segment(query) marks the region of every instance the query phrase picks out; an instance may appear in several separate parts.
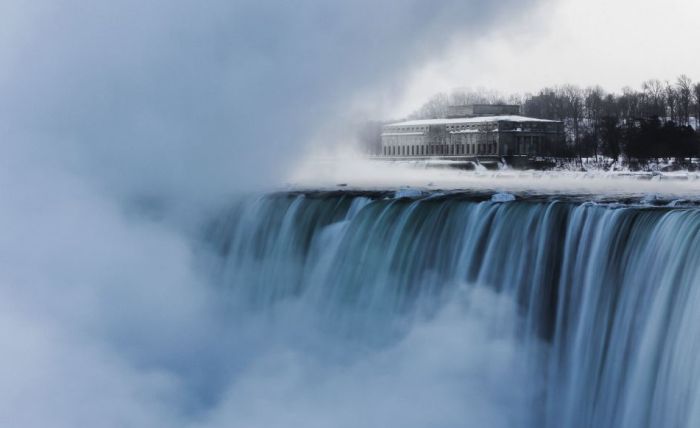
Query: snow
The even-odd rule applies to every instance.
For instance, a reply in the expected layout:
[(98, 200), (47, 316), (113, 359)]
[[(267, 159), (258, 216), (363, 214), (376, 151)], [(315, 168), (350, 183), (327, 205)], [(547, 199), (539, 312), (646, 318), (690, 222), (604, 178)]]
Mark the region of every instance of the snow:
[(389, 132), (385, 133), (382, 133), (381, 136), (421, 136), (426, 134), (422, 132), (401, 132), (397, 133), (393, 132)]
[(439, 125), (464, 124), (505, 121), (516, 122), (533, 122), (554, 123), (558, 123), (558, 121), (520, 116), (518, 115), (499, 115), (497, 116), (486, 116), (466, 118), (457, 118), (447, 119), (449, 118), (432, 119), (412, 120), (388, 124), (389, 127), (414, 126)]
[(481, 130), (473, 129), (464, 129), (466, 130), (462, 130), (452, 131), (449, 133), (454, 134), (464, 134), (475, 133), (479, 133), (483, 132)]
[[(633, 198), (643, 205), (657, 205), (677, 200), (700, 204), (700, 172), (683, 170), (670, 172), (621, 170), (617, 171), (561, 169), (551, 171), (519, 170), (508, 168), (489, 170), (481, 166), (471, 171), (459, 169), (465, 163), (445, 160), (409, 160), (403, 161), (371, 160), (359, 157), (320, 158), (310, 157), (298, 165), (288, 178), (287, 189), (338, 189), (337, 183), (346, 183), (346, 190), (390, 190), (396, 192), (397, 197), (417, 195), (417, 192), (430, 193), (437, 191), (486, 191), (492, 194), (507, 193), (518, 195), (588, 195), (589, 200), (595, 201), (602, 197), (618, 197)], [(681, 205), (685, 202), (675, 202)]]

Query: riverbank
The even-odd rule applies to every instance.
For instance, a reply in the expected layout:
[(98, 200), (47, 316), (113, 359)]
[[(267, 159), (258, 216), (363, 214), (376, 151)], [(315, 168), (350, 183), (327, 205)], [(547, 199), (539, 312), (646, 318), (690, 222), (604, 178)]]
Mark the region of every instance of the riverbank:
[(593, 197), (630, 197), (651, 199), (658, 198), (673, 200), (680, 199), (695, 200), (700, 198), (700, 172), (684, 170), (678, 171), (647, 171), (615, 170), (611, 171), (595, 170), (585, 171), (566, 169), (543, 171), (506, 168), (491, 170), (484, 168), (468, 170), (457, 167), (450, 161), (443, 160), (425, 161), (384, 161), (355, 158), (308, 159), (290, 174), (284, 190), (299, 189), (336, 190), (340, 189), (379, 190), (389, 190), (414, 189), (420, 191), (450, 191), (459, 190), (560, 195), (589, 195)]

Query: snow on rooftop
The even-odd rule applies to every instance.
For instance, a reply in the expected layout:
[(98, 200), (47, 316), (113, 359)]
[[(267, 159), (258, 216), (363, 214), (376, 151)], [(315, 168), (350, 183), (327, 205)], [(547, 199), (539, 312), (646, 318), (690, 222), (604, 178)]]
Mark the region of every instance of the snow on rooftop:
[(382, 133), (381, 136), (418, 136), (425, 135), (425, 133), (423, 132), (388, 132), (386, 133)]
[(398, 126), (416, 126), (439, 125), (492, 122), (502, 121), (519, 122), (535, 122), (558, 123), (558, 121), (520, 116), (521, 115), (499, 115), (495, 116), (485, 116), (465, 118), (448, 118), (430, 119), (412, 120), (388, 124), (387, 126), (395, 127)]

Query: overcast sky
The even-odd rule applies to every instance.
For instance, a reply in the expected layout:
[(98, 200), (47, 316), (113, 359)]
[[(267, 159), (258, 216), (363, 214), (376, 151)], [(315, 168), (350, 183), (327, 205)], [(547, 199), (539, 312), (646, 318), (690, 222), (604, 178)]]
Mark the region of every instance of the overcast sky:
[(540, 3), (537, 8), (526, 8), (491, 27), (490, 31), (477, 38), (461, 39), (445, 55), (428, 62), (412, 73), (405, 92), (400, 101), (385, 110), (389, 116), (397, 117), (412, 112), (434, 93), (460, 87), (483, 87), (509, 93), (534, 92), (545, 86), (568, 83), (584, 86), (598, 84), (611, 91), (619, 91), (623, 86), (639, 87), (643, 81), (652, 78), (674, 81), (679, 74), (686, 74), (695, 80), (700, 79), (700, 0), (670, 0), (661, 2), (653, 0), (548, 0)]

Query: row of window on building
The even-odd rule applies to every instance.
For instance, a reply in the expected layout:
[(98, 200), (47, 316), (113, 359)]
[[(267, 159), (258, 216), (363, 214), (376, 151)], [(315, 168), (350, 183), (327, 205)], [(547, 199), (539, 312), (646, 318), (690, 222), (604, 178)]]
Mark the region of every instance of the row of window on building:
[[(482, 124), (462, 125), (446, 125), (446, 129), (449, 131), (455, 131), (474, 130), (478, 130), (483, 129), (488, 126), (488, 124), (480, 123)], [(491, 127), (496, 126), (497, 128), (497, 124), (494, 123)]]
[(482, 144), (451, 144), (415, 145), (388, 146), (383, 148), (383, 154), (387, 156), (400, 156), (445, 155), (497, 155), (497, 143), (484, 143)]
[(428, 130), (428, 126), (415, 126), (413, 127), (391, 127), (386, 129), (390, 131), (393, 132), (423, 132)]

